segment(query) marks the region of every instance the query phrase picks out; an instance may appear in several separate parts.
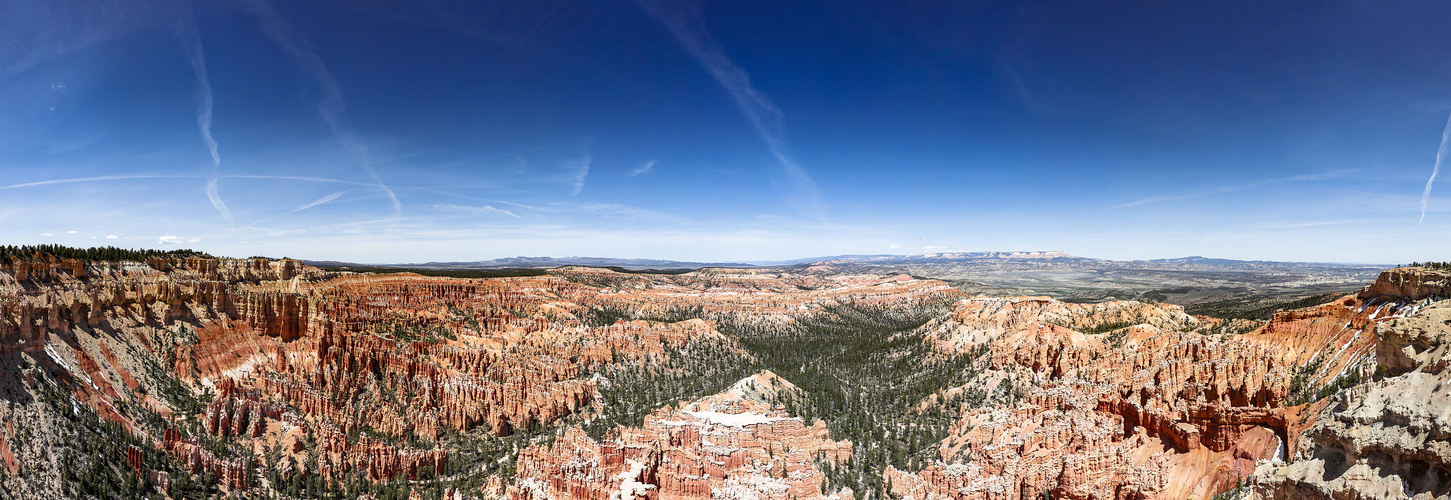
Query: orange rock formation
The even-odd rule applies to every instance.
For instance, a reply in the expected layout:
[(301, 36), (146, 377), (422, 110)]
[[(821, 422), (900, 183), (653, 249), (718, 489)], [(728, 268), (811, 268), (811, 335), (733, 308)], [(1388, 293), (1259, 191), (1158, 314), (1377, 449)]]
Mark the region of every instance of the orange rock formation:
[[(825, 497), (829, 492), (821, 491), (824, 477), (816, 461), (839, 463), (851, 458), (851, 443), (831, 441), (823, 421), (810, 426), (773, 406), (772, 400), (778, 393), (796, 388), (768, 371), (740, 381), (722, 393), (673, 408), (662, 408), (650, 414), (642, 428), (618, 429), (619, 438), (597, 443), (574, 426), (550, 446), (534, 446), (519, 453), (518, 485), (508, 493), (514, 500), (539, 500), (557, 498), (604, 500), (644, 498), (655, 500), (728, 498), (792, 499)], [(830, 497), (850, 496), (844, 491)]]
[[(551, 423), (592, 404), (597, 390), (584, 373), (602, 365), (657, 356), (693, 342), (733, 344), (714, 328), (721, 321), (789, 332), (796, 317), (841, 301), (909, 306), (927, 300), (948, 300), (961, 294), (941, 283), (898, 277), (852, 276), (825, 278), (712, 269), (674, 276), (620, 274), (600, 269), (565, 268), (553, 276), (476, 280), (399, 275), (330, 274), (288, 260), (152, 259), (144, 264), (43, 260), (0, 269), (0, 352), (21, 353), (40, 362), (46, 373), (67, 384), (76, 400), (183, 460), (193, 473), (209, 470), (231, 489), (250, 488), (247, 471), (261, 466), (264, 450), (281, 448), (283, 476), (315, 473), (329, 480), (415, 478), (444, 472), (449, 453), (435, 444), (443, 434), (481, 428), (500, 436)], [(214, 398), (196, 415), (156, 398), (163, 388), (153, 372), (157, 366), (196, 390), (212, 391)], [(198, 435), (182, 435), (187, 422), (198, 422), (197, 430), (242, 446), (253, 455), (222, 460), (199, 445)], [(712, 320), (592, 322), (592, 315), (611, 310), (629, 311), (635, 317), (667, 319), (682, 311)], [(163, 429), (144, 424), (139, 407), (176, 423)]]
[[(889, 474), (895, 492), (920, 498), (1035, 498), (1047, 493), (1056, 498), (1207, 498), (1251, 474), (1257, 460), (1283, 460), (1306, 426), (1306, 413), (1291, 400), (1296, 373), (1303, 373), (1299, 385), (1318, 388), (1345, 373), (1369, 374), (1374, 368), (1376, 315), (1382, 310), (1350, 296), (1318, 308), (1276, 314), (1262, 329), (1243, 335), (1213, 334), (1218, 321), (1186, 315), (1176, 306), (1131, 302), (1068, 304), (1045, 298), (977, 298), (961, 301), (949, 317), (924, 326), (941, 349), (961, 351), (987, 345), (989, 369), (980, 383), (990, 387), (1004, 382), (1024, 394), (1013, 404), (971, 410), (941, 445), (943, 462), (915, 475), (895, 471)], [(1084, 334), (1100, 324), (1116, 328), (1108, 333)], [(1303, 374), (1305, 365), (1319, 368)]]

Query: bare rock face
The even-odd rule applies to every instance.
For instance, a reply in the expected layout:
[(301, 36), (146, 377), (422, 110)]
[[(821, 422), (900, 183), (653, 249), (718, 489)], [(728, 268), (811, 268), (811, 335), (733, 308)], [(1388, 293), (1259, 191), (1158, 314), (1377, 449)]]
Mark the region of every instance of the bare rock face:
[(1404, 301), (1413, 301), (1431, 297), (1451, 297), (1451, 271), (1424, 267), (1406, 267), (1383, 271), (1375, 282), (1364, 289), (1359, 296), (1363, 299), (1377, 298)]
[(1320, 412), (1295, 451), (1295, 462), (1288, 464), (1260, 464), (1253, 477), (1253, 496), (1268, 499), (1314, 498), (1337, 499), (1410, 498), (1451, 498), (1451, 391), (1448, 349), (1451, 344), (1451, 300), (1430, 304), (1401, 304), (1377, 330), (1378, 343), (1377, 356), (1384, 378), (1343, 391), (1333, 403)]
[[(40, 260), (0, 268), (0, 456), (7, 473), (0, 481), (34, 494), (63, 486), (60, 460), (49, 451), (71, 446), (55, 433), (58, 417), (83, 419), (82, 409), (139, 441), (104, 459), (124, 463), (164, 492), (176, 473), (210, 474), (226, 491), (277, 487), (278, 482), (318, 478), (324, 483), (422, 481), (447, 473), (453, 460), (444, 440), (464, 434), (504, 437), (552, 425), (598, 406), (596, 380), (588, 375), (605, 366), (654, 359), (693, 345), (740, 351), (734, 340), (716, 330), (721, 323), (791, 333), (798, 318), (842, 301), (905, 308), (949, 302), (962, 294), (942, 283), (903, 276), (813, 276), (712, 269), (681, 275), (634, 275), (589, 268), (560, 269), (550, 276), (478, 280), (323, 272), (292, 261), (191, 259), (154, 259), (144, 263)], [(754, 473), (738, 477), (798, 494), (819, 486), (815, 453), (851, 453), (823, 444), (824, 426), (807, 426), (762, 406), (752, 406), (768, 423), (725, 427), (720, 442), (742, 449)], [(659, 484), (668, 488), (755, 488), (750, 484), (700, 483), (701, 470), (718, 470), (714, 456), (702, 451), (688, 467), (686, 455), (658, 455), (672, 461), (650, 470), (676, 482)], [(687, 427), (659, 424), (652, 432), (679, 440), (708, 434), (715, 425), (703, 419)], [(171, 476), (140, 459), (159, 450), (181, 461)], [(511, 477), (492, 476), (469, 495), (501, 492)], [(761, 444), (760, 436), (777, 436), (772, 445)], [(41, 397), (55, 406), (30, 404)]]
[[(847, 498), (850, 491), (827, 491), (821, 467), (850, 460), (854, 443), (832, 441), (824, 424), (790, 416), (777, 403), (797, 388), (765, 371), (718, 394), (654, 409), (639, 427), (619, 427), (598, 441), (574, 424), (599, 416), (610, 369), (625, 365), (657, 370), (662, 359), (696, 347), (750, 358), (732, 334), (788, 336), (812, 334), (808, 319), (848, 305), (877, 314), (901, 314), (915, 325), (952, 307), (911, 334), (929, 343), (920, 352), (967, 362), (965, 375), (918, 405), (923, 409), (952, 400), (951, 429), (937, 447), (939, 460), (918, 471), (886, 470), (881, 486), (911, 498), (1208, 498), (1247, 478), (1253, 495), (1265, 498), (1445, 498), (1451, 486), (1450, 302), (1435, 302), (1447, 292), (1447, 272), (1416, 268), (1390, 270), (1364, 292), (1317, 307), (1281, 312), (1254, 328), (1187, 314), (1177, 306), (1131, 301), (1073, 305), (1044, 297), (970, 298), (940, 282), (897, 276), (795, 274), (757, 270), (709, 269), (677, 275), (630, 274), (590, 268), (561, 268), (547, 276), (478, 280), (326, 272), (290, 261), (179, 259), (120, 264), (42, 259), (0, 268), (0, 486), (25, 498), (63, 489), (63, 462), (50, 451), (74, 447), (51, 430), (112, 428), (125, 439), (107, 459), (159, 489), (210, 475), (227, 494), (307, 480), (325, 484), (380, 483), (411, 485), (477, 473), (457, 497), (568, 498)], [(461, 438), (518, 445), (485, 460), (460, 461)], [(158, 470), (154, 456), (179, 467)], [(498, 464), (515, 463), (516, 477)]]
[(249, 485), (246, 476), (247, 472), (253, 465), (248, 458), (222, 459), (193, 441), (184, 440), (176, 429), (168, 429), (164, 435), (163, 448), (180, 458), (187, 466), (190, 474), (212, 473), (222, 483), (233, 489), (247, 489)]
[(1415, 370), (1438, 373), (1445, 370), (1448, 353), (1451, 348), (1451, 339), (1446, 338), (1451, 322), (1451, 304), (1446, 301), (1431, 303), (1428, 299), (1406, 306), (1407, 310), (1397, 315), (1405, 317), (1383, 322), (1378, 331), (1377, 361), (1384, 366), (1392, 376)]
[(1279, 315), (1259, 330), (1244, 335), (1216, 334), (1219, 320), (1189, 316), (1176, 306), (1129, 301), (1087, 305), (1062, 303), (1048, 298), (974, 298), (961, 301), (949, 317), (923, 326), (940, 348), (950, 353), (985, 349), (986, 367), (977, 381), (956, 390), (987, 395), (1003, 402), (968, 411), (941, 444), (942, 462), (916, 474), (892, 470), (887, 475), (894, 493), (919, 498), (1063, 498), (1208, 498), (1250, 475), (1258, 461), (1282, 460), (1306, 424), (1297, 399), (1306, 387), (1322, 387), (1344, 373), (1368, 373), (1375, 350), (1373, 313), (1352, 297), (1317, 308)]
[(759, 499), (849, 498), (849, 492), (823, 492), (824, 476), (817, 466), (818, 461), (841, 463), (851, 458), (851, 443), (831, 441), (823, 421), (808, 426), (799, 418), (790, 416), (773, 404), (778, 394), (797, 389), (768, 371), (742, 380), (724, 392), (700, 400), (657, 410), (647, 417), (642, 428), (617, 428), (618, 438), (596, 442), (577, 427), (572, 427), (551, 445), (530, 447), (519, 454), (518, 485), (508, 493), (515, 500), (566, 498), (610, 500), (642, 498), (663, 499), (754, 498)]

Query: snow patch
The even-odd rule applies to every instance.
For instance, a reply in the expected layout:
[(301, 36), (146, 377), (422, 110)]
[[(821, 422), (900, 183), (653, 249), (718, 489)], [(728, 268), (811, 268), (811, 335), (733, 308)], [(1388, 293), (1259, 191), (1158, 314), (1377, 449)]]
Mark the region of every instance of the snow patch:
[(749, 425), (767, 424), (773, 422), (792, 419), (795, 417), (770, 417), (756, 413), (745, 413), (733, 414), (714, 411), (694, 411), (682, 410), (681, 412), (706, 422), (734, 427), (743, 427)]
[(44, 345), (43, 350), (55, 361), (64, 368), (67, 372), (77, 376), (83, 380), (94, 389), (97, 393), (101, 392), (99, 388), (88, 375), (82, 370), (75, 370), (60, 356), (48, 339)]
[(1277, 435), (1276, 438), (1277, 443), (1276, 452), (1271, 461), (1273, 463), (1283, 463), (1287, 455), (1287, 443)]
[(650, 490), (655, 488), (655, 485), (647, 484), (638, 481), (639, 477), (645, 468), (645, 464), (632, 460), (625, 460), (630, 468), (620, 474), (616, 477), (622, 481), (618, 491), (611, 493), (610, 500), (632, 500), (638, 497), (647, 496)]

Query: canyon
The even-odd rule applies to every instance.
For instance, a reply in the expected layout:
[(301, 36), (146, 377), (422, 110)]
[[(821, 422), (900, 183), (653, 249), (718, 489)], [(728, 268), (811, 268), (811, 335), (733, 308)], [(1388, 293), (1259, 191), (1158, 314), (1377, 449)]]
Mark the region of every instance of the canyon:
[(745, 498), (1210, 498), (1224, 493), (1251, 498), (1447, 498), (1451, 493), (1448, 347), (1451, 343), (1451, 272), (1421, 266), (1386, 270), (1364, 289), (1258, 320), (1189, 314), (1181, 305), (1145, 300), (1066, 301), (1038, 295), (976, 296), (940, 280), (848, 269), (712, 268), (661, 274), (565, 265), (532, 277), (466, 278), (327, 270), (292, 260), (155, 257), (134, 261), (75, 260), (41, 255), (0, 265), (0, 496), (19, 498), (171, 497), (624, 499)]

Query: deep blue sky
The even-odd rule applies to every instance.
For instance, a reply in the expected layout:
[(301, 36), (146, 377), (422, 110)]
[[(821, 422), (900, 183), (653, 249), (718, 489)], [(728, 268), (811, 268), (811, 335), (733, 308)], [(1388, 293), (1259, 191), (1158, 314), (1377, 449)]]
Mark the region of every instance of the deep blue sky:
[(64, 0), (0, 1), (0, 243), (191, 247), (231, 256), (261, 255), (377, 262), (484, 259), (518, 255), (574, 255), (741, 261), (837, 254), (1057, 249), (1084, 256), (1129, 259), (1200, 255), (1247, 259), (1391, 263), (1446, 258), (1451, 245), (1451, 186), (1433, 186), (1422, 217), (1422, 195), (1435, 166), (1451, 104), (1451, 4), (1443, 2), (875, 2), (659, 1), (403, 2), (107, 2)]

